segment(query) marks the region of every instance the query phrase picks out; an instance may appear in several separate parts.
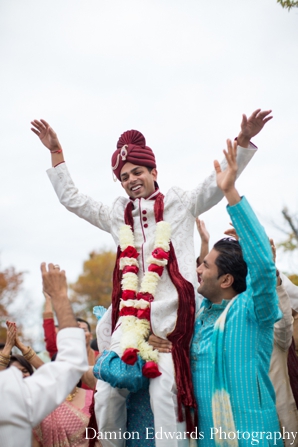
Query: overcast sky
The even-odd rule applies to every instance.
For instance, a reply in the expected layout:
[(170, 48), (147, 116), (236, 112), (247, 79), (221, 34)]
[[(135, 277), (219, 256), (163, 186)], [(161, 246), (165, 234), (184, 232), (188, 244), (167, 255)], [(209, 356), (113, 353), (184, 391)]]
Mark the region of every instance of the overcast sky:
[[(42, 1), (38, 0), (7, 0), (0, 3), (1, 118), (0, 122), (1, 166), (1, 189), (0, 252), (2, 268), (12, 265), (26, 273), (23, 297), (31, 296), (36, 303), (36, 313), (43, 303), (39, 266), (41, 261), (58, 263), (66, 270), (70, 282), (75, 281), (90, 251), (101, 248), (114, 248), (111, 237), (65, 210), (59, 203), (48, 179), (46, 169), (50, 167), (50, 155), (30, 129), (31, 119), (45, 118), (56, 131), (62, 144), (69, 169), (75, 182), (81, 191), (107, 204), (123, 191), (120, 184), (112, 181), (110, 158), (120, 134), (130, 128), (141, 130), (156, 155), (161, 191), (166, 192), (173, 184), (186, 189), (192, 188), (212, 170), (215, 157), (221, 159), (226, 138), (238, 135), (242, 113), (250, 114), (255, 108), (272, 109), (274, 118), (253, 141), (260, 149), (237, 183), (240, 193), (246, 195), (269, 234), (281, 241), (282, 235), (271, 225), (272, 220), (283, 226), (280, 210), (286, 205), (293, 213), (297, 213), (298, 119), (298, 8), (288, 12), (273, 0), (214, 0), (210, 2), (199, 0), (83, 0)], [(203, 216), (214, 242), (220, 238), (229, 221), (223, 202)], [(279, 253), (280, 266), (289, 272), (298, 270), (298, 261)]]

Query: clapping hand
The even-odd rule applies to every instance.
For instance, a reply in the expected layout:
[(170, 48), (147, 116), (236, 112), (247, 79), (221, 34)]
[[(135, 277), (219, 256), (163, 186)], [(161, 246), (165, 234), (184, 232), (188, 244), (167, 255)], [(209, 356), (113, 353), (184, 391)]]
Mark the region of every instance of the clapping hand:
[(5, 345), (8, 351), (10, 352), (11, 350), (15, 345), (15, 343), (17, 332), (16, 324), (12, 322), (8, 321), (6, 321), (7, 331), (6, 341)]

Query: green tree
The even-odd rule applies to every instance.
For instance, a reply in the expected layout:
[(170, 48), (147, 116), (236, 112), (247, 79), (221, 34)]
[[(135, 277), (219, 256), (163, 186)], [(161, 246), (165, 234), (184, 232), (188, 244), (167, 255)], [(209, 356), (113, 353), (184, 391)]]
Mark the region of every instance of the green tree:
[(294, 284), (298, 286), (298, 275), (294, 274), (293, 275), (289, 275), (288, 277)]
[[(282, 210), (282, 214), (286, 224), (286, 228), (282, 228), (278, 227), (279, 230), (286, 234), (286, 239), (283, 241), (277, 244), (277, 248), (278, 247), (282, 248), (285, 252), (291, 252), (298, 251), (298, 220), (296, 216), (290, 214), (287, 208), (285, 206)], [(288, 275), (289, 279), (296, 285), (298, 286), (298, 274), (292, 274)]]
[(283, 8), (285, 8), (289, 10), (294, 7), (298, 7), (298, 1), (288, 0), (277, 0), (278, 4), (279, 2)]
[(111, 303), (113, 270), (114, 268), (116, 256), (115, 252), (109, 251), (102, 250), (90, 253), (89, 259), (84, 262), (83, 267), (83, 271), (79, 276), (76, 282), (70, 285), (72, 291), (71, 300), (74, 305), (74, 309), (75, 313), (83, 318), (85, 317), (90, 322), (94, 323), (94, 318), (92, 318), (93, 308), (94, 306), (101, 305), (107, 308)]
[(278, 244), (278, 247), (282, 247), (284, 251), (293, 251), (298, 249), (298, 222), (296, 217), (291, 215), (290, 214), (287, 208), (286, 207), (282, 210), (282, 214), (287, 225), (287, 230), (284, 229), (278, 228), (288, 236), (285, 240)]

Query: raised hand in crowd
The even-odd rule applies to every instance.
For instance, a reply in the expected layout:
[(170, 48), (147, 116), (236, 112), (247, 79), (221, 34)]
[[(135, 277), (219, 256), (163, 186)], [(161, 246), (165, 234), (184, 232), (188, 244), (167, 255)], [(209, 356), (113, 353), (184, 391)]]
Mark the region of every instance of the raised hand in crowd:
[[(18, 348), (21, 352), (25, 360), (29, 362), (36, 369), (43, 365), (44, 363), (36, 354), (34, 350), (30, 347), (25, 345), (20, 339), (18, 333), (18, 329), (16, 323), (8, 321), (6, 322), (7, 328), (7, 337), (5, 346), (3, 350), (0, 354), (0, 369), (5, 369), (9, 366), (10, 362), (10, 356), (12, 348), (14, 347)], [(2, 363), (1, 361), (2, 356)]]
[(197, 229), (199, 233), (201, 241), (200, 255), (199, 256), (196, 261), (197, 263), (197, 267), (202, 263), (204, 259), (207, 255), (209, 251), (209, 243), (210, 237), (209, 233), (206, 228), (204, 221), (198, 218), (197, 216), (196, 221)]
[(249, 118), (244, 114), (242, 115), (241, 130), (237, 138), (238, 145), (245, 148), (248, 147), (250, 140), (259, 133), (267, 122), (274, 117), (270, 116), (271, 110), (261, 111), (261, 109), (258, 109), (253, 112)]
[(51, 297), (53, 308), (56, 314), (59, 326), (59, 330), (64, 328), (71, 327), (79, 327), (73, 313), (70, 302), (68, 298), (67, 291), (67, 283), (64, 269), (60, 271), (60, 267), (51, 263), (48, 265), (48, 269), (46, 268), (46, 264), (42, 262), (41, 267), (43, 286), (43, 292), (47, 294)]
[(214, 167), (216, 172), (216, 176), (217, 186), (220, 188), (227, 199), (230, 206), (234, 205), (240, 201), (241, 199), (239, 194), (235, 187), (235, 183), (237, 174), (238, 167), (236, 159), (237, 153), (237, 141), (234, 141), (233, 144), (229, 138), (227, 141), (227, 150), (223, 150), (227, 161), (227, 165), (226, 170), (222, 171), (220, 164), (216, 159), (214, 162)]
[(7, 332), (5, 345), (3, 349), (0, 353), (0, 370), (2, 370), (6, 369), (9, 362), (12, 349), (15, 345), (16, 331), (17, 333), (16, 325), (7, 321), (6, 323), (7, 327)]
[(56, 133), (55, 132), (45, 120), (41, 119), (42, 120), (33, 120), (31, 123), (33, 127), (31, 129), (39, 138), (42, 143), (46, 147), (51, 151), (60, 150), (62, 150), (62, 148), (59, 141)]
[(31, 123), (33, 127), (31, 129), (39, 138), (43, 145), (49, 149), (51, 153), (52, 159), (52, 165), (55, 166), (58, 164), (63, 162), (64, 160), (62, 149), (61, 145), (55, 132), (45, 120), (41, 119), (42, 120), (33, 120)]
[(21, 351), (24, 358), (36, 369), (37, 369), (45, 363), (37, 356), (37, 355), (34, 350), (30, 347), (25, 345), (20, 339), (17, 333), (16, 332), (15, 342), (15, 346)]

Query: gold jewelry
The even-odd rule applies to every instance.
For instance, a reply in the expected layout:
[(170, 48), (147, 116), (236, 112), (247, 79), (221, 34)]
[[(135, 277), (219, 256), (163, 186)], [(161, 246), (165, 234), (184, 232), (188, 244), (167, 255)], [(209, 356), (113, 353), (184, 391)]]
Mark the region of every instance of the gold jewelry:
[(54, 267), (54, 269), (60, 269), (60, 266), (57, 264), (55, 264)]
[(2, 357), (0, 357), (0, 366), (2, 366), (7, 367), (9, 363), (10, 359), (5, 359)]
[(75, 397), (79, 390), (78, 386), (77, 388), (76, 386), (74, 393), (70, 393), (66, 398), (66, 401), (70, 402), (71, 401), (72, 401), (74, 397)]
[(2, 357), (4, 359), (10, 359), (10, 355), (7, 355), (3, 354), (2, 350), (0, 353), (0, 357)]
[(28, 347), (28, 351), (25, 353), (23, 353), (23, 357), (28, 361), (30, 361), (31, 358), (35, 355), (35, 351), (30, 347)]

